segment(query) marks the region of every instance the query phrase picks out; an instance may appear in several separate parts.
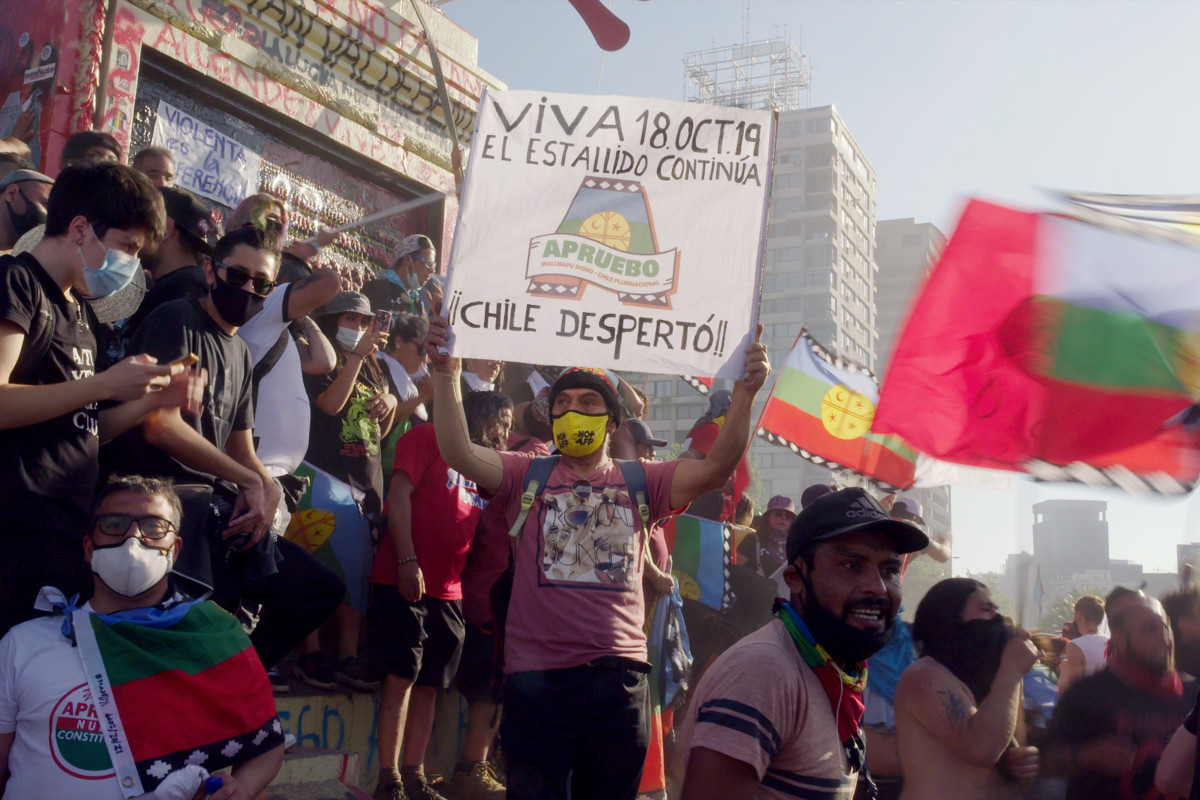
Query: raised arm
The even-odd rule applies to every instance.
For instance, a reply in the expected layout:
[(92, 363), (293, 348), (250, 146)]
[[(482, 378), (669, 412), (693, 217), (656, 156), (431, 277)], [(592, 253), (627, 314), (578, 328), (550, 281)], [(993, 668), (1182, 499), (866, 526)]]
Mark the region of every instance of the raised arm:
[(440, 348), (449, 349), (449, 324), (444, 317), (432, 316), (424, 344), (433, 368), (433, 380), (437, 381), (434, 393), (434, 424), (439, 450), (446, 464), (489, 493), (498, 491), (503, 475), (503, 463), (497, 451), (471, 443), (462, 403), (460, 381), (461, 364), (458, 358), (440, 353)]
[(763, 327), (760, 323), (757, 328), (754, 341), (746, 348), (745, 375), (734, 387), (730, 406), (723, 425), (706, 458), (681, 460), (672, 480), (670, 501), (673, 508), (682, 507), (706, 491), (721, 488), (735, 469), (748, 444), (754, 398), (763, 385), (771, 371), (766, 348), (761, 342)]
[(1021, 709), (1020, 690), (1023, 675), (1036, 659), (1036, 651), (1025, 632), (1013, 637), (1005, 648), (999, 668), (986, 699), (976, 707), (959, 682), (933, 661), (921, 661), (906, 670), (897, 686), (895, 703), (898, 722), (903, 717), (910, 718), (959, 759), (980, 767), (994, 766), (1012, 743)]
[(289, 321), (308, 315), (334, 297), (341, 289), (341, 279), (333, 269), (323, 267), (313, 270), (311, 274), (298, 279), (290, 285), (283, 317)]

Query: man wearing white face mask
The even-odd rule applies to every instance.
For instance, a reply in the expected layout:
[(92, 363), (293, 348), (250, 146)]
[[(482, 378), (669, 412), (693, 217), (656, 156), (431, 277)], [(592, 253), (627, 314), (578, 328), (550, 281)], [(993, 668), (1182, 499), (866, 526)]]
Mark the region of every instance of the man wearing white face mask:
[[(231, 767), (213, 798), (254, 798), (275, 777), (282, 761), (282, 736), (267, 679), (238, 623), (211, 603), (190, 598), (170, 570), (179, 551), (180, 500), (168, 482), (138, 477), (115, 478), (102, 489), (90, 533), (82, 544), (92, 572), (92, 596), (84, 604), (47, 586), (38, 601), (58, 614), (19, 625), (0, 641), (0, 790), (6, 798), (140, 798), (147, 800), (192, 798), (208, 773)], [(115, 708), (122, 725), (102, 737), (98, 726)], [(214, 702), (218, 676), (221, 703)]]
[(161, 238), (165, 229), (163, 202), (157, 190), (139, 172), (112, 163), (64, 169), (48, 199), (46, 236), (30, 253), (0, 257), (0, 504), (7, 510), (0, 524), (0, 632), (33, 615), (32, 604), (39, 587), (49, 583), (74, 590), (83, 573), (79, 532), (86, 530), (92, 494), (98, 481), (98, 447), (159, 408), (180, 405), (187, 396), (190, 379), (182, 366), (161, 365), (145, 354), (131, 357), (96, 373), (96, 317), (81, 296), (100, 297), (123, 288), (140, 267), (134, 254), (143, 246)]

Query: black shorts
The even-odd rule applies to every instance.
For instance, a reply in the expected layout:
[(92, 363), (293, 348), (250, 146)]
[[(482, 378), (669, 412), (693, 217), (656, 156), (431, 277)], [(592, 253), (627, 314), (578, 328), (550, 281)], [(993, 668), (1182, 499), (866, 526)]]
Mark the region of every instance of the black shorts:
[(502, 695), (502, 681), (494, 686), (496, 634), (490, 623), (486, 628), (477, 625), (467, 624), (465, 641), (456, 679), (457, 690), (471, 704), (479, 702), (499, 702)]
[(464, 621), (459, 600), (439, 600), (426, 596), (416, 603), (410, 603), (402, 597), (396, 587), (380, 584), (371, 584), (368, 612), (367, 654), (370, 665), (376, 671), (412, 681), (415, 685), (443, 689), (449, 688), (457, 671), (464, 641)]

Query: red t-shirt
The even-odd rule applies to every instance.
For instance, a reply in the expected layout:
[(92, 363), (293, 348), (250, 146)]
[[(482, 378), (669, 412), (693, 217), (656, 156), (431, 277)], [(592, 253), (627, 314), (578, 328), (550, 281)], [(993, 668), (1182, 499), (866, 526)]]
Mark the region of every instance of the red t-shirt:
[[(614, 462), (588, 476), (579, 476), (560, 461), (527, 517), (521, 532), (512, 595), (506, 623), (505, 659), (507, 672), (572, 668), (606, 655), (646, 660), (645, 602), (642, 584), (645, 549), (638, 512), (629, 497), (620, 469)], [(515, 520), (532, 456), (521, 453), (501, 453), (505, 474), (492, 502), (506, 506), (508, 518)], [(678, 462), (644, 462), (651, 521), (670, 515), (670, 487)]]
[[(479, 494), (475, 484), (447, 467), (439, 452), (432, 423), (413, 428), (397, 441), (393, 469), (407, 474), (414, 487), (411, 498), (413, 547), (424, 578), (426, 596), (442, 600), (458, 600), (463, 597), (462, 574), (480, 516), (488, 504)], [(390, 535), (384, 534), (370, 578), (371, 582), (398, 586), (397, 554)]]
[[(482, 515), (462, 573), (462, 611), (466, 623), (479, 626), (491, 624), (492, 620), (490, 595), (492, 587), (496, 580), (507, 568), (509, 562), (510, 542), (509, 531), (516, 517), (507, 517), (505, 503), (490, 503)], [(509, 445), (520, 443), (512, 452), (530, 453), (536, 456), (549, 455), (549, 448), (542, 440), (513, 433), (509, 438)]]

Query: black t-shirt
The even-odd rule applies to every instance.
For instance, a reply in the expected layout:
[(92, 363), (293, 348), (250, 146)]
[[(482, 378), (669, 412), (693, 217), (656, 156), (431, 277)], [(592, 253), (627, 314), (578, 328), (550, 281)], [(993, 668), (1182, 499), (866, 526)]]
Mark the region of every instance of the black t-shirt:
[(387, 383), (375, 374), (368, 362), (359, 367), (357, 379), (349, 400), (337, 415), (326, 414), (318, 406), (316, 398), (328, 388), (347, 365), (344, 361), (329, 375), (304, 375), (305, 386), (312, 401), (309, 446), (306, 459), (313, 465), (365, 492), (374, 491), (381, 503), (384, 494), (381, 458), (381, 429), (379, 423), (368, 418), (367, 401), (387, 388)]
[[(231, 432), (254, 429), (250, 355), (244, 342), (235, 335), (227, 334), (193, 297), (166, 302), (150, 313), (134, 333), (127, 352), (134, 355), (144, 353), (156, 357), (160, 364), (172, 362), (192, 352), (199, 357), (198, 368), (206, 368), (208, 376), (202, 411), (193, 424), (204, 437), (222, 451)], [(146, 442), (139, 428), (135, 428), (105, 447), (101, 454), (105, 474), (120, 472), (172, 477), (183, 480), (202, 480), (207, 478), (187, 469), (161, 451)]]
[(1133, 769), (1116, 779), (1109, 775), (1090, 773), (1074, 773), (1068, 778), (1066, 800), (1159, 800), (1164, 796), (1154, 789), (1154, 775), (1160, 755), (1184, 716), (1180, 700), (1150, 693), (1131, 686), (1117, 678), (1108, 668), (1073, 683), (1057, 704), (1046, 739), (1049, 747), (1086, 744), (1114, 734), (1128, 737), (1136, 752)]
[[(0, 540), (31, 532), (64, 534), (77, 540), (86, 532), (90, 518), (92, 497), (98, 480), (99, 417), (96, 403), (33, 425), (0, 431), (0, 509)], [(94, 373), (97, 347), (94, 331), (99, 324), (89, 305), (76, 295), (72, 304), (31, 253), (0, 257), (0, 317), (26, 332), (24, 348), (36, 346), (36, 334), (48, 324), (54, 327), (48, 350), (27, 376), (14, 375), (14, 382), (36, 385), (48, 385), (86, 378)]]
[[(127, 321), (125, 329), (131, 335), (135, 334), (137, 328), (150, 313), (165, 303), (189, 297), (199, 299), (208, 294), (208, 286), (205, 274), (201, 267), (193, 265), (180, 268), (154, 280), (144, 296), (137, 310)], [(133, 350), (128, 350), (128, 354), (136, 354)]]

